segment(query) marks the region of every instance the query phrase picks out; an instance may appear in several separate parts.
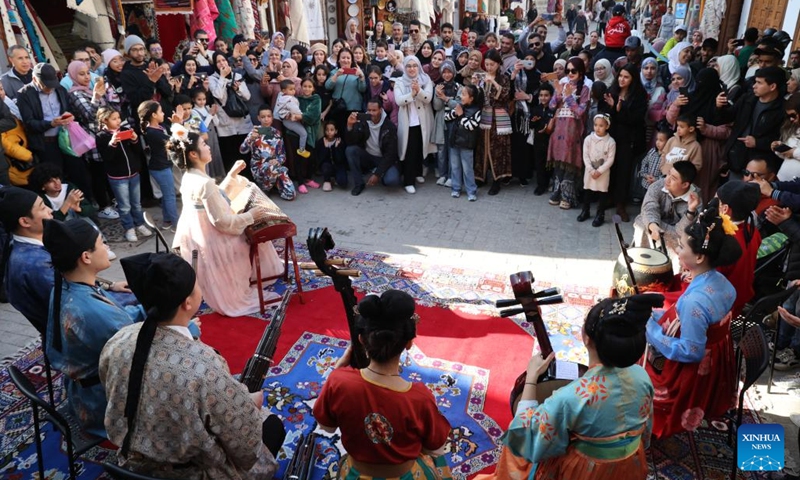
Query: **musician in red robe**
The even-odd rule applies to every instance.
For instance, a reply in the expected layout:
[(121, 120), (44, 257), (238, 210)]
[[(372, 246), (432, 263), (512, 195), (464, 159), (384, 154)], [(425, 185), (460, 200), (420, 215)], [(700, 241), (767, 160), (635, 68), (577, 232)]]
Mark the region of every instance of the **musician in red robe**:
[(694, 431), (706, 419), (719, 418), (732, 406), (736, 389), (735, 361), (730, 333), (731, 310), (736, 298), (736, 289), (716, 268), (734, 264), (743, 253), (734, 236), (736, 228), (726, 215), (719, 216), (718, 199), (713, 199), (708, 209), (697, 215), (697, 219), (681, 233), (677, 250), (681, 267), (687, 270), (692, 280), (677, 302), (666, 311), (655, 312), (647, 325), (647, 339), (650, 345), (646, 367), (654, 386), (654, 415), (653, 436), (660, 438), (684, 431)]

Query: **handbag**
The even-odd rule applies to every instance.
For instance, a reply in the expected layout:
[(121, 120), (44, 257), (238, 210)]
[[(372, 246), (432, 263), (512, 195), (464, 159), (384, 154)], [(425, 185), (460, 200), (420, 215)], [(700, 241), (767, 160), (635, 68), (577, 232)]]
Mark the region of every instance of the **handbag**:
[(79, 157), (96, 148), (96, 139), (83, 129), (78, 123), (73, 121), (66, 126), (66, 129), (68, 133), (71, 147), (75, 154)]
[(342, 97), (344, 88), (349, 77), (345, 75), (345, 79), (340, 90), (339, 98), (333, 98), (333, 101), (329, 115), (335, 115), (344, 113), (348, 110), (346, 102)]
[(231, 86), (227, 86), (227, 99), (222, 108), (229, 117), (234, 118), (241, 118), (245, 117), (249, 114), (249, 110), (244, 100), (236, 93)]

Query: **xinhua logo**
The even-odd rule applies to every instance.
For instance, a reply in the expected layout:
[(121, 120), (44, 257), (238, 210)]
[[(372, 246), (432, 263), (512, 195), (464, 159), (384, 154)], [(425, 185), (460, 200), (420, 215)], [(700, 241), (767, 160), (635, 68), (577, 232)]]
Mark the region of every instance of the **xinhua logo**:
[(776, 424), (743, 424), (737, 430), (737, 464), (740, 469), (746, 471), (780, 471), (784, 466), (784, 429), (782, 425)]

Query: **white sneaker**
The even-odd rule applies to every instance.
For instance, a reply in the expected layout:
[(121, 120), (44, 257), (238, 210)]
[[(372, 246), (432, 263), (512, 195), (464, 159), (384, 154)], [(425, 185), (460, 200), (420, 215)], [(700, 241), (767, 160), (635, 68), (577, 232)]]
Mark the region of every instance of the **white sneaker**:
[(108, 245), (105, 245), (106, 250), (107, 248), (108, 259), (111, 261), (115, 260), (117, 257), (117, 255), (112, 251)]
[(414, 186), (412, 185), (410, 185), (405, 187), (405, 191), (410, 194), (415, 194), (416, 191)]
[(148, 237), (153, 235), (153, 232), (150, 230), (144, 224), (137, 227), (136, 228), (136, 232), (144, 237)]
[(104, 219), (111, 220), (119, 218), (119, 213), (114, 209), (110, 206), (108, 206), (102, 210), (97, 214), (99, 218)]
[(446, 181), (447, 181), (447, 178), (443, 176), (439, 177), (436, 183), (436, 184), (440, 186), (444, 186)]
[(419, 176), (415, 178), (416, 182), (421, 184), (425, 183), (425, 179), (424, 176), (420, 177)]
[(138, 237), (134, 228), (131, 228), (125, 232), (125, 237), (127, 241), (132, 242), (136, 242), (138, 241)]
[(452, 182), (451, 179), (447, 179), (445, 183), (444, 182), (444, 186), (450, 188), (452, 186)]

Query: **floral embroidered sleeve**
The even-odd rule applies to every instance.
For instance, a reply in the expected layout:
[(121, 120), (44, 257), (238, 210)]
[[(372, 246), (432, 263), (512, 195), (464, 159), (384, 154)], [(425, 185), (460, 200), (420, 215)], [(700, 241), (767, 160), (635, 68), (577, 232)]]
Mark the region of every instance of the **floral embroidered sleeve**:
[(682, 297), (676, 305), (678, 322), (680, 320), (680, 333), (678, 338), (665, 334), (664, 329), (669, 329), (669, 325), (660, 325), (652, 318), (647, 322), (647, 340), (666, 357), (671, 360), (680, 362), (691, 363), (699, 362), (704, 355), (707, 336), (707, 330), (712, 318), (712, 312), (708, 310), (714, 304), (705, 295), (694, 293)]
[(590, 90), (584, 86), (581, 89), (581, 93), (579, 97), (572, 95), (567, 95), (564, 100), (564, 105), (571, 110), (576, 117), (582, 117), (586, 111), (589, 105)]

